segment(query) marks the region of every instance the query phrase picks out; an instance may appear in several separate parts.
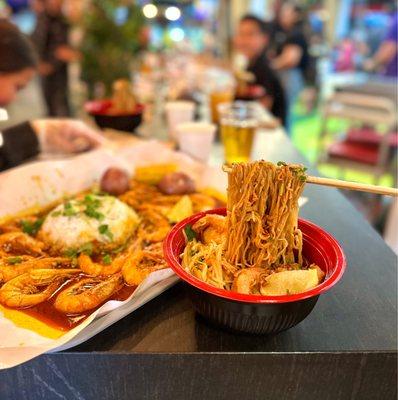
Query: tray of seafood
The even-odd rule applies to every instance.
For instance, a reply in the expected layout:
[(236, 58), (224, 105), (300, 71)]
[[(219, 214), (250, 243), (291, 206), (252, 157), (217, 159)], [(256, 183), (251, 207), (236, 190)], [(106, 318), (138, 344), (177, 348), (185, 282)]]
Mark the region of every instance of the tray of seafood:
[(160, 143), (154, 141), (136, 144), (119, 150), (102, 149), (67, 160), (38, 162), (0, 173), (0, 312), (0, 368), (12, 367), (46, 352), (63, 350), (83, 342), (117, 321), (169, 288), (178, 280), (163, 258), (162, 243), (166, 235), (175, 224), (192, 214), (224, 205), (226, 178), (221, 171), (196, 162), (184, 155), (169, 149)]

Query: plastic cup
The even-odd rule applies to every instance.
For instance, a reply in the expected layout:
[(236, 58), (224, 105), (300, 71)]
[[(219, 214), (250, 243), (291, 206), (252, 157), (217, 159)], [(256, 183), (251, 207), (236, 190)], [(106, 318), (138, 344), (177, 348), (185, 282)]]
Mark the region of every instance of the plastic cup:
[(170, 102), (167, 102), (165, 106), (167, 123), (170, 137), (175, 140), (177, 139), (177, 133), (176, 128), (179, 124), (192, 121), (194, 120), (195, 103), (188, 101), (174, 101)]
[(177, 125), (177, 140), (181, 151), (189, 155), (196, 160), (206, 163), (208, 160), (215, 137), (216, 129), (216, 125), (205, 122), (190, 122)]

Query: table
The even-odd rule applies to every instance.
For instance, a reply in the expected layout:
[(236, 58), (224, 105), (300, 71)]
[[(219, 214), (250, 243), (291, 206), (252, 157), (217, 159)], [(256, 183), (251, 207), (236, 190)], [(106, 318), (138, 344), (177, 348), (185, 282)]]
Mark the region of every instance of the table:
[[(23, 365), (0, 372), (0, 399), (207, 399), (323, 399), (396, 399), (397, 325), (397, 258), (375, 231), (336, 189), (307, 185), (304, 195), (310, 199), (301, 211), (301, 216), (319, 224), (335, 236), (344, 247), (348, 263), (347, 271), (338, 285), (320, 298), (312, 314), (296, 327), (274, 336), (257, 336), (229, 333), (209, 325), (194, 313), (180, 283), (160, 296), (82, 345), (64, 352), (41, 356)], [(306, 162), (281, 131), (259, 133), (255, 145), (255, 158), (265, 158), (275, 161)], [(221, 147), (216, 145), (210, 162), (214, 164), (221, 162)]]
[(398, 96), (397, 93), (397, 79), (371, 79), (365, 83), (353, 84), (349, 84), (339, 85), (335, 88), (337, 92), (345, 92), (359, 94), (381, 97), (391, 100), (396, 105)]

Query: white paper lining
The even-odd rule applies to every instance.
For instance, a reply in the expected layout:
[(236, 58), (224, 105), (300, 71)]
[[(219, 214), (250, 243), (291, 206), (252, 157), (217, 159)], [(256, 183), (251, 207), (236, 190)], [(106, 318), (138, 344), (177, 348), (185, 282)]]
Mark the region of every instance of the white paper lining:
[[(19, 167), (0, 174), (0, 218), (12, 215), (35, 206), (44, 206), (58, 200), (64, 196), (78, 193), (92, 186), (109, 166), (120, 166), (133, 173), (135, 167), (139, 166), (170, 162), (178, 165), (180, 170), (186, 172), (196, 180), (198, 187), (212, 187), (224, 191), (226, 187), (226, 176), (220, 169), (208, 167), (198, 163), (183, 154), (174, 152), (155, 140), (123, 148), (116, 151), (108, 149), (100, 149), (68, 160), (46, 161), (38, 162)], [(56, 340), (44, 337), (32, 331), (18, 327), (2, 315), (0, 315), (0, 369), (13, 367), (46, 352), (62, 350), (83, 342), (136, 309), (164, 291), (178, 280), (170, 268), (151, 273), (138, 287), (129, 299), (123, 302), (109, 301), (93, 313), (82, 323)]]

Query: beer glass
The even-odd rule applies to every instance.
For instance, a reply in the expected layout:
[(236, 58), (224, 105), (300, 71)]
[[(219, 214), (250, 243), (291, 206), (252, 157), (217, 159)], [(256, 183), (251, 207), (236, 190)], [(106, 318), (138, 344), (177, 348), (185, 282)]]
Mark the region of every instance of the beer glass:
[(235, 102), (220, 104), (218, 108), (220, 119), (220, 132), (224, 150), (224, 158), (227, 163), (240, 162), (246, 162), (250, 160), (253, 143), (256, 130), (259, 124), (259, 106), (256, 102), (236, 101)]

